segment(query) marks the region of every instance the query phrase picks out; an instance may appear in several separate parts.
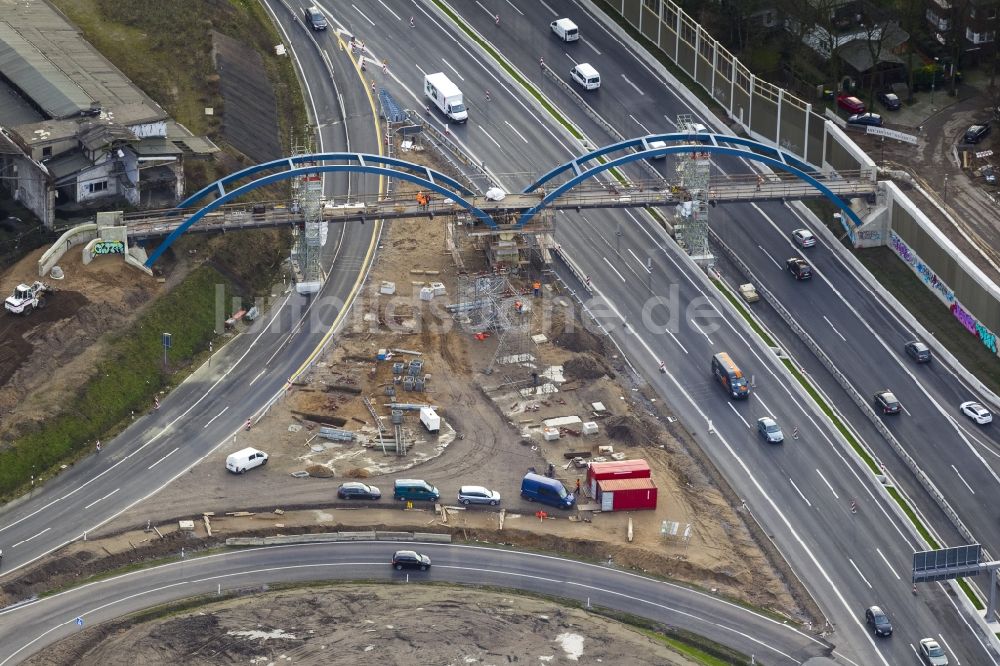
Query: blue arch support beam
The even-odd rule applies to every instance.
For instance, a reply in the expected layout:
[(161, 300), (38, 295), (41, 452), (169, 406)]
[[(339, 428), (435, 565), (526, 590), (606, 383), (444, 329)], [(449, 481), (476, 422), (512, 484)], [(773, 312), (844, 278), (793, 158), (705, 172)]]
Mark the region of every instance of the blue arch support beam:
[[(190, 208), (209, 195), (216, 195), (216, 198), (195, 212), (164, 239), (148, 258), (144, 265), (150, 268), (168, 248), (189, 228), (215, 209), (257, 188), (276, 182), (319, 172), (348, 172), (377, 174), (408, 181), (438, 193), (466, 209), (475, 217), (491, 228), (496, 228), (496, 224), (488, 214), (471, 203), (467, 197), (472, 197), (473, 193), (452, 178), (442, 173), (398, 159), (376, 155), (357, 153), (322, 153), (324, 154), (301, 155), (252, 166), (224, 177), (210, 184), (182, 201), (174, 210), (182, 210)], [(286, 170), (258, 178), (231, 190), (226, 190), (226, 185), (265, 171), (272, 171), (279, 168)], [(351, 161), (347, 164), (316, 164), (317, 161)]]
[[(606, 146), (569, 161), (546, 173), (522, 192), (529, 193), (537, 189), (555, 177), (567, 172), (573, 172), (572, 178), (547, 193), (539, 204), (522, 213), (515, 227), (523, 227), (531, 218), (564, 193), (583, 181), (614, 168), (634, 161), (673, 154), (704, 152), (737, 156), (757, 161), (790, 173), (813, 186), (840, 209), (852, 222), (856, 228), (862, 226), (862, 221), (852, 209), (838, 196), (808, 172), (812, 167), (789, 153), (752, 140), (724, 135), (700, 133), (672, 133), (645, 136), (627, 140)], [(626, 149), (637, 149), (632, 152), (584, 170), (581, 165), (596, 158)], [(648, 150), (649, 143), (655, 141), (673, 142), (680, 141), (696, 141), (701, 143), (677, 145)], [(739, 145), (762, 151), (764, 154), (722, 145), (720, 143)]]

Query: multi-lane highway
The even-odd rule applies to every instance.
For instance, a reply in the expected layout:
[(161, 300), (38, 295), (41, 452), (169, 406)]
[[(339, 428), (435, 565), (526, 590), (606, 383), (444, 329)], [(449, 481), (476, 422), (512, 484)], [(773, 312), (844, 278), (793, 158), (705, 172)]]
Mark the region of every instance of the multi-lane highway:
[[(341, 321), (342, 305), (351, 299), (369, 268), (380, 232), (380, 224), (346, 225), (331, 233), (323, 254), (329, 275), (321, 293), (305, 298), (291, 290), (247, 333), (236, 338), (198, 370), (153, 411), (139, 419), (111, 442), (106, 442), (103, 451), (80, 462), (45, 484), (44, 488), (0, 509), (0, 543), (3, 549), (3, 575), (9, 573), (102, 524), (159, 489), (217, 447), (237, 445), (242, 424), (257, 413), (303, 365), (310, 361), (312, 352)], [(319, 149), (379, 152), (379, 139), (369, 98), (361, 85), (338, 90), (329, 75), (323, 54), (304, 27), (280, 4), (275, 15), (280, 29), (296, 34), (293, 46), (302, 68), (308, 104), (320, 129)], [(362, 181), (349, 183), (345, 174), (339, 182), (327, 182), (328, 192), (366, 184)], [(341, 109), (352, 109), (352, 113), (343, 118)], [(324, 42), (322, 50), (336, 52)], [(370, 179), (370, 187), (379, 186), (375, 179)]]
[[(590, 304), (641, 372), (665, 359), (669, 373), (651, 379), (697, 433), (711, 456), (736, 486), (837, 626), (836, 642), (857, 663), (898, 663), (914, 657), (912, 647), (924, 635), (941, 636), (958, 659), (988, 663), (996, 658), (961, 616), (951, 596), (930, 585), (914, 597), (908, 579), (911, 552), (923, 547), (847, 458), (834, 435), (793, 381), (717, 298), (696, 270), (648, 220), (634, 213), (559, 214), (557, 239), (593, 279), (596, 297)], [(361, 7), (335, 2), (328, 5), (336, 21), (361, 35), (374, 59), (398, 63), (379, 83), (410, 104), (421, 105), (420, 84), (424, 72), (445, 71), (464, 91), (470, 114), (468, 125), (451, 127), (452, 134), (509, 189), (522, 188), (535, 174), (524, 174), (526, 164), (538, 171), (585, 152), (521, 92), (442, 15), (425, 4), (390, 3)], [(598, 145), (612, 140), (542, 75), (539, 57), (556, 72), (587, 60), (602, 73), (602, 89), (580, 94), (623, 134), (670, 131), (678, 113), (704, 114), (670, 89), (659, 70), (631, 54), (621, 36), (591, 20), (580, 3), (558, 3), (560, 15), (568, 15), (581, 25), (582, 41), (567, 46), (549, 35), (548, 23), (559, 16), (545, 3), (458, 4), (452, 8), (554, 102)], [(787, 246), (788, 231), (803, 224), (778, 202), (762, 206), (732, 206), (713, 212), (721, 229), (737, 228), (745, 237)], [(730, 403), (709, 378), (709, 360), (716, 351), (729, 351), (758, 384), (753, 399), (743, 404)], [(859, 621), (865, 605), (881, 603), (897, 621), (897, 635), (890, 641), (872, 642)], [(754, 420), (765, 413), (775, 416), (787, 429), (797, 426), (801, 437), (779, 448), (763, 446), (753, 433)], [(790, 289), (815, 287), (823, 277), (803, 286), (775, 269), (773, 278), (789, 278), (781, 297), (800, 298), (807, 307), (822, 310), (833, 298), (804, 299)], [(925, 505), (944, 543), (960, 543), (959, 537), (932, 505)], [(739, 160), (719, 158), (716, 167), (726, 173), (747, 171)], [(831, 336), (840, 315), (835, 310), (823, 320), (823, 312), (813, 314)], [(868, 441), (877, 437), (856, 411), (848, 414)], [(655, 298), (672, 299), (643, 321)], [(861, 294), (872, 299), (851, 275), (842, 275)], [(789, 227), (777, 232), (764, 215)], [(862, 507), (858, 514), (849, 511), (852, 498)], [(858, 324), (843, 328), (857, 337)], [(865, 395), (876, 389), (865, 384), (859, 388)], [(869, 357), (865, 371), (878, 366)], [(906, 404), (910, 395), (897, 388)]]

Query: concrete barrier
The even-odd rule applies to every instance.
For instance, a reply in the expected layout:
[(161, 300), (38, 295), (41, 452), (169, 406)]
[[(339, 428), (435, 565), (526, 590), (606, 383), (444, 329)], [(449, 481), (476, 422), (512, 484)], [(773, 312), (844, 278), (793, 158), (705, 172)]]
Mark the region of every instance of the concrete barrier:
[(283, 545), (336, 542), (393, 541), (443, 543), (452, 543), (452, 534), (444, 533), (425, 533), (378, 531), (363, 531), (361, 532), (333, 532), (313, 534), (281, 535), (266, 537), (232, 537), (226, 539), (226, 545), (233, 547)]
[(38, 273), (40, 278), (44, 278), (68, 250), (77, 245), (88, 243), (98, 238), (98, 225), (94, 223), (88, 223), (71, 228), (63, 233), (60, 237), (40, 258), (38, 262)]

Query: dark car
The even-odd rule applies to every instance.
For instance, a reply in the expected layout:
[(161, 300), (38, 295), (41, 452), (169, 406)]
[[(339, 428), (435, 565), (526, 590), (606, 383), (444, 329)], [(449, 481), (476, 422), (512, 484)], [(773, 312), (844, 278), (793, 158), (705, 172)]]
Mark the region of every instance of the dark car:
[(929, 347), (924, 343), (915, 340), (905, 343), (905, 352), (912, 358), (919, 363), (931, 362), (931, 352)]
[(874, 403), (876, 407), (881, 409), (884, 414), (898, 414), (901, 410), (901, 404), (892, 392), (886, 389), (875, 394), (874, 399)]
[(359, 482), (346, 482), (338, 488), (337, 495), (339, 499), (356, 499), (377, 500), (381, 498), (381, 492), (379, 488)]
[(876, 606), (872, 606), (865, 610), (865, 617), (866, 623), (874, 632), (876, 636), (891, 636), (893, 628), (888, 616), (884, 613), (880, 607)]
[(896, 94), (889, 92), (880, 92), (877, 96), (878, 101), (888, 110), (895, 111), (901, 109), (901, 101)]
[(879, 114), (871, 113), (865, 113), (852, 115), (847, 119), (847, 123), (853, 125), (874, 126), (881, 127), (883, 124), (883, 119)]
[(409, 550), (401, 550), (394, 553), (391, 564), (396, 570), (411, 569), (417, 569), (425, 571), (431, 567), (431, 561), (428, 556)]
[(991, 128), (989, 124), (985, 123), (986, 124), (978, 124), (970, 126), (966, 131), (963, 139), (965, 144), (974, 144), (978, 143), (990, 133)]
[(306, 22), (314, 31), (322, 31), (326, 30), (328, 26), (326, 18), (316, 6), (303, 7), (303, 14)]
[(997, 177), (993, 167), (988, 165), (982, 169), (981, 173), (985, 180), (987, 184), (995, 185), (997, 182)]
[(812, 270), (808, 263), (802, 259), (797, 257), (787, 259), (786, 264), (786, 269), (798, 280), (804, 280), (812, 278)]

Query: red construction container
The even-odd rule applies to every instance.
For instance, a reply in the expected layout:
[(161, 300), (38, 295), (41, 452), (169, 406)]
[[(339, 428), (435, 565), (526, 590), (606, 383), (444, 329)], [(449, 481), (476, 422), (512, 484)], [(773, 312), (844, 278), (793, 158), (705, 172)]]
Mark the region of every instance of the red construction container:
[(597, 481), (604, 480), (638, 478), (651, 478), (650, 469), (646, 461), (642, 459), (636, 460), (630, 460), (603, 462), (593, 462), (589, 464), (587, 472), (587, 484), (591, 497), (597, 498)]
[(614, 479), (597, 481), (598, 497), (602, 511), (624, 511), (650, 509), (655, 509), (657, 501), (657, 489), (651, 478), (633, 478), (631, 479)]

